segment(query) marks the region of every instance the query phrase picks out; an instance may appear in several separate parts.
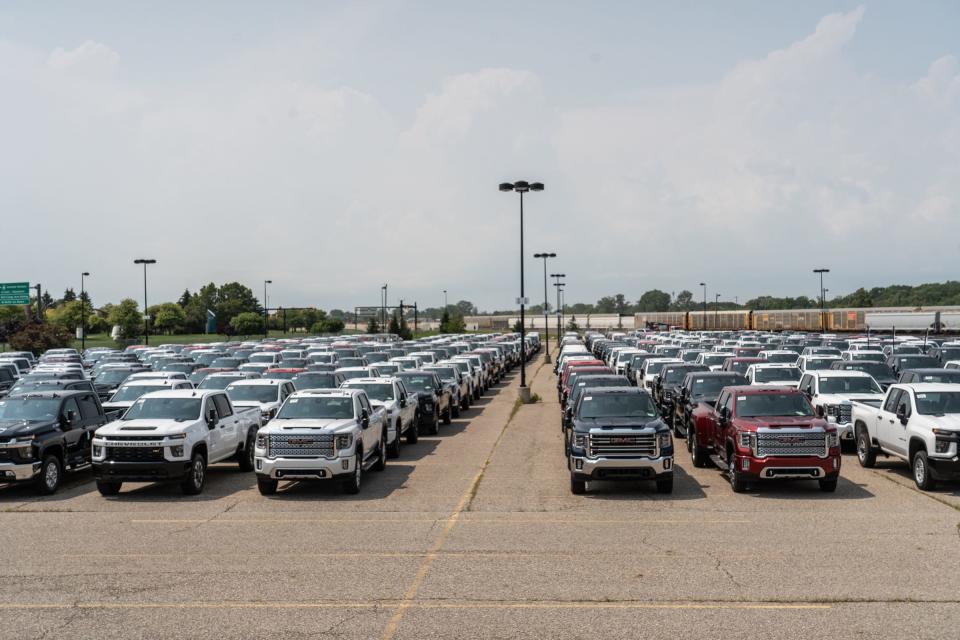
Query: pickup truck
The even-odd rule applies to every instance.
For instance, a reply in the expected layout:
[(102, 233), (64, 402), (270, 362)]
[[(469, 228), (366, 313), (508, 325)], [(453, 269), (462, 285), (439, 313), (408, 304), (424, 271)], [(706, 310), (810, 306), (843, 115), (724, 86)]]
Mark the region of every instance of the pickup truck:
[(174, 389), (192, 389), (193, 385), (189, 381), (183, 380), (143, 379), (131, 380), (127, 379), (103, 405), (105, 411), (115, 411), (119, 414), (125, 411), (141, 396), (151, 392)]
[(852, 408), (851, 401), (871, 402), (875, 404), (883, 399), (884, 394), (878, 383), (869, 374), (857, 371), (819, 370), (805, 373), (800, 381), (799, 390), (807, 396), (817, 412), (827, 417), (828, 421), (836, 425), (842, 441), (854, 442), (854, 431), (851, 418)]
[(430, 434), (438, 434), (440, 419), (445, 424), (451, 424), (451, 397), (449, 389), (443, 385), (436, 373), (428, 371), (417, 370), (398, 372), (395, 376), (402, 381), (406, 389), (417, 394), (419, 408), (420, 426), (425, 426)]
[(655, 480), (657, 493), (671, 493), (673, 488), (673, 440), (669, 427), (662, 421), (650, 394), (634, 386), (610, 388), (593, 388), (581, 395), (571, 419), (567, 460), (572, 493), (580, 495), (587, 491), (589, 480)]
[(727, 473), (733, 492), (744, 492), (753, 481), (780, 478), (817, 479), (822, 492), (834, 492), (837, 486), (841, 462), (840, 440), (836, 427), (817, 415), (808, 399), (795, 388), (781, 387), (734, 386), (723, 388), (714, 407), (701, 403), (693, 415), (693, 432), (688, 434), (689, 448), (694, 467), (705, 467), (710, 461)]
[(693, 364), (668, 364), (662, 368), (656, 379), (653, 394), (654, 399), (661, 411), (664, 421), (674, 429), (674, 418), (677, 402), (678, 404), (682, 384), (688, 373), (709, 371), (706, 366)]
[(341, 388), (346, 389), (359, 389), (364, 390), (373, 408), (384, 408), (387, 428), (387, 454), (393, 458), (399, 457), (402, 437), (406, 437), (408, 444), (415, 444), (418, 440), (419, 429), (418, 422), (418, 397), (416, 393), (408, 393), (402, 381), (394, 377), (382, 377), (380, 378), (360, 378), (345, 382)]
[(454, 366), (449, 364), (442, 366), (437, 364), (435, 365), (428, 365), (423, 368), (424, 371), (430, 371), (436, 374), (440, 379), (442, 383), (449, 391), (451, 399), (450, 402), (451, 412), (452, 418), (458, 418), (463, 407), (463, 396), (466, 392), (466, 383), (462, 380), (462, 376)]
[[(673, 421), (674, 434), (685, 439), (692, 428), (693, 415), (701, 404), (707, 405), (707, 409), (715, 405), (721, 391), (724, 387), (741, 385), (747, 385), (744, 376), (735, 372), (711, 371), (700, 371), (686, 374), (679, 390)], [(687, 446), (689, 452), (690, 444), (688, 439)]]
[(251, 379), (232, 382), (226, 387), (225, 391), (236, 409), (256, 408), (260, 413), (262, 422), (265, 423), (274, 417), (282, 404), (296, 389), (295, 384), (291, 380), (271, 379)]
[(92, 457), (97, 489), (104, 496), (115, 496), (121, 489), (123, 482), (147, 482), (170, 481), (179, 482), (184, 494), (195, 495), (203, 492), (208, 464), (236, 458), (242, 471), (253, 471), (254, 440), (261, 425), (260, 409), (235, 409), (224, 391), (195, 389), (151, 392), (137, 399), (121, 418), (98, 429), (92, 441)]
[(336, 389), (298, 391), (288, 398), (274, 419), (259, 431), (256, 440), (255, 469), (259, 491), (263, 495), (275, 495), (280, 480), (337, 480), (345, 493), (356, 494), (360, 492), (363, 473), (368, 470), (381, 471), (385, 469), (387, 454), (386, 410), (382, 407), (375, 408), (363, 389)]
[(877, 455), (882, 454), (900, 459), (910, 464), (915, 485), (922, 490), (932, 490), (939, 480), (957, 479), (960, 475), (960, 459), (958, 449), (960, 441), (960, 385), (936, 383), (916, 383), (912, 384), (892, 384), (881, 402), (852, 402), (852, 417), (856, 436), (858, 460), (863, 467), (872, 468), (875, 464)]
[(88, 391), (61, 391), (31, 392), (0, 399), (0, 482), (34, 482), (40, 495), (54, 494), (58, 489), (65, 470), (78, 470), (90, 465), (90, 442), (96, 429), (107, 423), (115, 415), (105, 413), (95, 392)]

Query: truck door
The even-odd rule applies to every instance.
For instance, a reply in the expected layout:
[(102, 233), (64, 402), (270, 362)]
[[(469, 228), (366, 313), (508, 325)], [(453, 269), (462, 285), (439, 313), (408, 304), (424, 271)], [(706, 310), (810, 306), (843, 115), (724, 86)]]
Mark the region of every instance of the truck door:
[(879, 441), (882, 447), (894, 452), (897, 452), (896, 444), (899, 424), (897, 420), (896, 409), (904, 393), (902, 389), (892, 389), (888, 394), (883, 404), (877, 413), (872, 429)]
[(219, 434), (217, 460), (231, 456), (236, 452), (239, 442), (239, 417), (235, 415), (225, 394), (216, 394), (212, 398), (217, 410), (218, 416), (217, 430)]
[(78, 455), (88, 461), (91, 452), (90, 445), (93, 435), (97, 428), (105, 423), (102, 409), (94, 392), (77, 397), (77, 403), (80, 409), (83, 435), (81, 438)]
[(82, 427), (82, 416), (76, 399), (71, 397), (66, 399), (61, 405), (59, 416), (61, 430), (64, 436), (66, 460), (70, 463), (83, 455), (82, 448), (87, 441), (86, 433)]
[[(220, 421), (219, 413), (212, 397), (208, 397), (205, 402), (202, 417), (202, 419), (207, 430), (208, 462), (212, 462), (219, 458), (222, 447), (219, 425)], [(212, 409), (214, 413), (214, 420), (212, 426), (207, 420), (208, 415)]]
[(904, 456), (908, 455), (907, 425), (902, 423), (897, 415), (901, 413), (907, 417), (907, 423), (912, 415), (912, 408), (911, 395), (909, 391), (903, 390), (897, 401), (896, 407), (890, 427), (891, 447), (894, 452)]
[(378, 430), (374, 428), (374, 420), (372, 407), (367, 399), (365, 394), (358, 394), (355, 398), (355, 410), (358, 417), (362, 417), (364, 411), (369, 417), (369, 426), (361, 429), (361, 436), (363, 444), (364, 456), (367, 456), (379, 446), (379, 439), (380, 435)]

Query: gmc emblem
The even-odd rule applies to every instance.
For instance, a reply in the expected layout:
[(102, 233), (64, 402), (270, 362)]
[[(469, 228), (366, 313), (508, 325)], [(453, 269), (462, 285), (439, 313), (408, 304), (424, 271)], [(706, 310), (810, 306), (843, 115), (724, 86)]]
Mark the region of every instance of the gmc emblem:
[(790, 444), (795, 444), (803, 442), (804, 438), (801, 436), (780, 436), (776, 439), (779, 443)]
[(633, 442), (633, 438), (626, 436), (619, 437), (611, 437), (611, 444), (629, 444)]
[(288, 442), (290, 445), (299, 446), (308, 446), (314, 444), (314, 442), (312, 439), (304, 438), (300, 438), (296, 439), (289, 439)]

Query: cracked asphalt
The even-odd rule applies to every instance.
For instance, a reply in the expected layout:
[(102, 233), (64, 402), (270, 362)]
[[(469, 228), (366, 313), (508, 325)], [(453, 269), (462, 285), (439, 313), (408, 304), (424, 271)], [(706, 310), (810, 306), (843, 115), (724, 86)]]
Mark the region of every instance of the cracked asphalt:
[(360, 496), (342, 496), (334, 487), (317, 484), (288, 485), (272, 498), (260, 497), (253, 477), (228, 464), (212, 466), (204, 495), (184, 498), (174, 486), (130, 485), (117, 498), (101, 498), (87, 472), (72, 477), (58, 495), (40, 499), (23, 487), (0, 488), (0, 540), (8, 553), (0, 575), (1, 638), (366, 638), (796, 638), (827, 634), (832, 638), (957, 638), (960, 623), (960, 485), (949, 485), (929, 495), (916, 491), (903, 465), (881, 462), (875, 470), (861, 469), (852, 455), (844, 456), (841, 484), (834, 495), (820, 493), (815, 483), (776, 483), (736, 496), (717, 469), (694, 469), (680, 442), (675, 494), (658, 496), (651, 484), (592, 484), (588, 496), (571, 496), (563, 455), (553, 375), (539, 358), (527, 365), (532, 388), (543, 400), (515, 411), (517, 372), (441, 433), (404, 449), (383, 473), (367, 475)]

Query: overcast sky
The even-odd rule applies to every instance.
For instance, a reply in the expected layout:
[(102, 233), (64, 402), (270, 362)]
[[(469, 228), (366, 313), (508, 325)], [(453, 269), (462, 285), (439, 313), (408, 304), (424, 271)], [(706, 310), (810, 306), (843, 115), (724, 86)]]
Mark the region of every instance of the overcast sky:
[[(141, 255), (159, 260), (150, 272), (151, 302), (165, 301), (207, 282), (241, 281), (261, 296), (263, 279), (272, 278), (271, 305), (337, 307), (379, 303), (379, 285), (389, 282), (391, 299), (437, 307), (446, 288), (451, 300), (470, 299), (483, 309), (511, 307), (519, 291), (519, 197), (497, 192), (501, 180), (541, 180), (547, 191), (529, 196), (525, 214), (526, 252), (554, 251), (560, 255), (550, 268), (568, 273), (568, 303), (620, 292), (635, 300), (645, 289), (694, 290), (702, 279), (725, 299), (762, 295), (817, 295), (814, 267), (831, 267), (826, 285), (833, 295), (871, 286), (956, 279), (960, 243), (960, 3), (954, 2), (556, 2), (118, 2), (4, 2), (0, 7), (0, 225), (3, 242), (0, 281), (41, 282), (56, 298), (86, 270), (95, 304), (142, 295), (142, 273), (131, 261)], [(527, 296), (543, 299), (542, 262), (527, 259)]]

